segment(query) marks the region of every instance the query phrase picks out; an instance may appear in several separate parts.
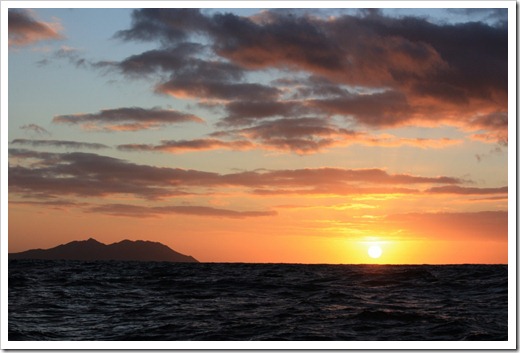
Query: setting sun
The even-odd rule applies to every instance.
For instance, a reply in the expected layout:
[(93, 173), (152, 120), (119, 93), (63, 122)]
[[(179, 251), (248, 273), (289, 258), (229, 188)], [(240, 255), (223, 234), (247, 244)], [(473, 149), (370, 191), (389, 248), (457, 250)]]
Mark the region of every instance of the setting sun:
[(371, 245), (368, 250), (368, 255), (372, 258), (376, 259), (380, 257), (381, 256), (383, 252), (380, 246), (378, 245)]

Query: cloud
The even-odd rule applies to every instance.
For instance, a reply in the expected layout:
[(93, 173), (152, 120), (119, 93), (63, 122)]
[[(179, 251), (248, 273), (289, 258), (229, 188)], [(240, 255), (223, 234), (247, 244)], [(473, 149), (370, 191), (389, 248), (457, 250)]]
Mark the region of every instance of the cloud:
[(162, 49), (152, 50), (131, 56), (118, 63), (114, 63), (115, 67), (120, 69), (123, 73), (131, 76), (149, 74), (159, 71), (169, 72), (181, 69), (186, 66), (192, 64), (188, 59), (193, 55), (201, 51), (203, 47), (200, 43), (182, 43), (174, 47)]
[(209, 80), (202, 78), (192, 77), (185, 79), (174, 78), (157, 86), (156, 91), (162, 93), (171, 95), (178, 98), (195, 98), (207, 100), (222, 100), (227, 101), (235, 99), (242, 100), (253, 100), (257, 99), (264, 100), (275, 99), (279, 93), (278, 89), (261, 84), (251, 83), (232, 83)]
[(190, 31), (199, 32), (208, 24), (207, 18), (197, 9), (178, 9), (174, 10), (146, 8), (133, 11), (132, 18), (132, 29), (118, 31), (114, 36), (127, 40), (147, 41), (160, 40), (164, 44), (174, 43), (187, 38)]
[(163, 140), (160, 145), (134, 144), (129, 144), (119, 145), (117, 148), (122, 151), (158, 151), (174, 153), (181, 153), (195, 151), (200, 151), (221, 149), (240, 150), (245, 150), (252, 149), (253, 145), (251, 142), (242, 140), (236, 141), (226, 141), (215, 139), (195, 139), (193, 140)]
[(159, 167), (136, 164), (120, 159), (85, 152), (59, 153), (41, 152), (19, 149), (10, 149), (9, 182), (10, 192), (35, 197), (61, 197), (65, 195), (72, 195), (84, 197), (106, 197), (112, 195), (130, 195), (137, 198), (148, 199), (157, 199), (208, 192), (213, 192), (217, 189), (234, 188), (238, 187), (255, 194), (283, 192), (290, 193), (312, 193), (321, 192), (343, 194), (345, 190), (362, 189), (372, 192), (382, 192), (383, 188), (402, 188), (401, 192), (407, 192), (406, 186), (426, 184), (449, 185), (459, 185), (467, 181), (447, 176), (437, 176), (433, 177), (404, 174), (391, 174), (381, 169), (358, 169), (322, 168), (266, 171), (250, 171), (224, 174), (177, 168)]
[[(252, 125), (274, 118), (300, 119), (310, 115), (326, 120), (333, 116), (341, 117), (348, 123), (373, 128), (444, 124), (470, 129), (477, 127), (485, 130), (474, 137), (491, 141), (505, 141), (504, 129), (488, 123), (483, 116), (500, 116), (507, 126), (507, 27), (493, 26), (480, 22), (452, 24), (433, 23), (421, 18), (408, 17), (394, 18), (375, 12), (323, 16), (300, 11), (265, 11), (249, 18), (228, 13), (211, 13), (193, 9), (145, 9), (133, 11), (131, 28), (118, 32), (116, 36), (124, 40), (159, 41), (161, 48), (130, 57), (114, 65), (127, 74), (142, 75), (161, 73), (155, 91), (181, 98), (197, 99), (201, 102), (219, 101), (227, 115), (221, 118), (220, 127), (232, 127)], [(257, 73), (284, 73), (289, 79), (281, 77), (267, 85)], [(303, 142), (298, 139), (293, 142), (284, 140), (272, 142), (280, 145), (295, 146)], [(315, 147), (301, 148), (309, 151), (320, 147), (319, 141), (314, 141)], [(328, 141), (321, 141), (323, 147), (335, 143)], [(202, 35), (205, 44), (195, 45)]]
[(419, 193), (419, 190), (405, 187), (392, 187), (368, 186), (350, 185), (323, 185), (314, 187), (300, 188), (266, 188), (254, 189), (252, 193), (259, 196), (296, 195), (331, 195), (335, 196), (358, 195), (383, 194), (389, 195), (390, 194), (415, 194)]
[[(320, 152), (328, 148), (358, 144), (369, 146), (390, 147), (412, 146), (419, 148), (443, 148), (463, 143), (463, 140), (444, 138), (437, 139), (419, 138), (403, 138), (388, 134), (374, 135), (341, 128), (333, 124), (323, 124), (323, 120), (315, 118), (304, 118), (282, 119), (267, 122), (248, 128), (224, 131), (217, 131), (210, 134), (210, 138), (205, 138), (189, 140), (164, 140), (159, 144), (124, 144), (116, 146), (119, 150), (127, 152), (156, 152), (179, 153), (225, 149), (237, 151), (252, 150), (256, 149), (283, 152), (290, 152), (302, 155)], [(219, 138), (232, 138), (230, 141)]]
[(50, 40), (56, 40), (63, 39), (63, 37), (60, 33), (62, 30), (62, 25), (58, 22), (43, 22), (35, 18), (35, 14), (31, 10), (13, 9), (8, 9), (8, 16), (9, 46), (24, 46), (33, 44), (39, 41)]
[(495, 112), (488, 114), (475, 116), (470, 122), (467, 127), (467, 129), (474, 130), (480, 130), (484, 132), (471, 135), (472, 139), (490, 143), (498, 143), (503, 146), (507, 146), (508, 140), (508, 117), (507, 112), (503, 111), (504, 112)]
[[(483, 86), (471, 87), (470, 83), (492, 83), (501, 89), (506, 89), (500, 80), (507, 77), (507, 67), (491, 65), (507, 63), (507, 29), (476, 22), (452, 25), (435, 24), (422, 19), (410, 17), (398, 18), (386, 17), (380, 13), (366, 13), (359, 15), (341, 15), (333, 17), (320, 17), (288, 11), (284, 12), (268, 11), (250, 18), (227, 13), (204, 14), (198, 9), (147, 9), (134, 11), (132, 28), (118, 33), (119, 37), (129, 40), (162, 40), (164, 45), (176, 45), (202, 33), (210, 38), (213, 51), (218, 55), (247, 68), (264, 68), (277, 67), (309, 71), (342, 83), (372, 86), (388, 85), (400, 88), (402, 79), (413, 80), (414, 84), (422, 83), (422, 78), (429, 78), (432, 85), (446, 81), (449, 87), (462, 90), (465, 94), (480, 90)], [(482, 75), (474, 75), (479, 67), (483, 69)], [(429, 92), (434, 95), (443, 93)], [(478, 60), (467, 60), (472, 57)]]
[(148, 51), (135, 55), (129, 57), (120, 62), (113, 63), (114, 67), (120, 69), (123, 73), (131, 76), (143, 74), (150, 74), (156, 72), (163, 72), (168, 74), (172, 74), (172, 77), (183, 81), (192, 77), (196, 79), (202, 77), (209, 80), (227, 81), (228, 80), (239, 80), (243, 79), (244, 73), (242, 68), (232, 63), (215, 60), (202, 59), (196, 56), (200, 54), (205, 54), (204, 45), (192, 42), (183, 42), (171, 47), (167, 47)]
[(434, 187), (426, 190), (427, 193), (448, 194), (473, 195), (499, 194), (508, 194), (508, 188), (507, 186), (495, 188), (483, 188), (467, 187), (463, 187), (455, 185), (450, 185), (448, 186), (444, 186)]
[(27, 132), (31, 132), (36, 134), (37, 135), (51, 135), (49, 131), (48, 131), (44, 128), (36, 124), (28, 124), (26, 125), (20, 126), (20, 130), (21, 129)]
[(495, 8), (473, 8), (463, 9), (456, 8), (452, 9), (446, 9), (447, 11), (458, 15), (458, 14), (472, 16), (475, 18), (475, 21), (482, 20), (490, 22), (493, 25), (497, 27), (501, 27), (507, 24), (507, 9)]
[(503, 153), (503, 151), (500, 145), (498, 146), (496, 146), (487, 153), (477, 154), (474, 155), (479, 163), (484, 159), (493, 156), (491, 155), (499, 154)]
[(229, 136), (239, 138), (244, 138), (254, 141), (259, 147), (270, 150), (287, 151), (291, 151), (300, 154), (314, 153), (325, 148), (341, 144), (346, 145), (345, 139), (355, 140), (360, 134), (354, 131), (341, 128), (320, 118), (285, 118), (258, 123), (256, 126), (247, 128), (215, 132), (212, 136)]
[(129, 217), (144, 218), (165, 216), (172, 215), (182, 215), (225, 218), (242, 219), (246, 218), (276, 216), (277, 211), (240, 211), (218, 208), (203, 206), (158, 206), (152, 207), (127, 204), (111, 204), (95, 205), (84, 202), (75, 202), (61, 199), (53, 200), (35, 201), (10, 201), (9, 205), (19, 205), (38, 206), (58, 210), (67, 210), (71, 208), (79, 208), (86, 212), (95, 213), (100, 213), (108, 215)]
[(255, 99), (257, 100), (240, 100), (227, 103), (225, 107), (229, 115), (220, 121), (220, 126), (234, 126), (247, 125), (254, 123), (258, 120), (275, 117), (297, 117), (303, 114), (311, 113), (312, 109), (303, 105), (301, 102), (295, 101), (261, 100)]
[(9, 200), (9, 206), (14, 205), (22, 205), (35, 206), (53, 209), (62, 211), (67, 210), (71, 208), (75, 208), (82, 207), (89, 204), (81, 202), (75, 202), (66, 200), (62, 200), (58, 199), (58, 200), (33, 201), (15, 201)]
[(371, 126), (380, 127), (386, 127), (400, 125), (412, 118), (412, 108), (408, 103), (405, 95), (395, 91), (386, 91), (381, 93), (365, 94), (361, 95), (357, 94), (354, 95), (350, 94), (335, 98), (316, 100), (310, 102), (310, 104), (321, 109), (329, 114), (347, 117), (351, 117), (360, 123)]
[(90, 208), (89, 211), (117, 216), (136, 217), (140, 218), (153, 217), (157, 217), (163, 215), (171, 215), (175, 214), (195, 216), (200, 216), (224, 218), (233, 218), (238, 219), (254, 217), (258, 217), (273, 216), (277, 215), (276, 211), (239, 211), (202, 206), (163, 206), (151, 207), (122, 204), (106, 204), (108, 205), (97, 206)]
[[(130, 56), (120, 61), (93, 62), (78, 56), (77, 51), (66, 50), (61, 54), (76, 65), (112, 69), (132, 78), (153, 77), (156, 81), (154, 92), (182, 99), (195, 100), (199, 105), (221, 115), (216, 125), (220, 130), (210, 134), (210, 138), (230, 137), (234, 140), (249, 140), (251, 144), (262, 149), (306, 154), (315, 153), (327, 148), (350, 145), (354, 143), (384, 146), (449, 147), (462, 141), (450, 139), (397, 138), (369, 135), (366, 130), (412, 126), (454, 126), (469, 134), (470, 139), (507, 146), (507, 29), (502, 26), (492, 26), (481, 22), (452, 24), (432, 23), (422, 18), (385, 16), (381, 11), (362, 11), (355, 14), (339, 13), (332, 17), (301, 11), (264, 11), (252, 17), (244, 17), (228, 13), (205, 12), (197, 9), (145, 9), (133, 11), (131, 27), (116, 34), (119, 39), (158, 42), (159, 48)], [(84, 129), (111, 131), (134, 131), (165, 126), (165, 121), (137, 117), (139, 108), (120, 108), (93, 113), (56, 116), (54, 121), (81, 124)], [(193, 145), (193, 150), (200, 149), (239, 147), (234, 141), (213, 141), (213, 147), (204, 139), (172, 141), (173, 145)], [(131, 144), (121, 147), (127, 150), (167, 150), (162, 143), (154, 145)], [(267, 136), (267, 131), (282, 131), (277, 136)], [(128, 115), (127, 121), (113, 118), (120, 115)], [(177, 146), (176, 151), (187, 150)]]
[(404, 146), (411, 146), (421, 148), (435, 148), (433, 149), (443, 148), (456, 145), (464, 143), (462, 139), (440, 138), (436, 139), (424, 138), (409, 138), (399, 137), (394, 135), (388, 134), (381, 134), (372, 136), (367, 134), (364, 139), (360, 143), (371, 146), (397, 147)]
[(348, 182), (395, 185), (396, 184), (426, 184), (430, 183), (447, 184), (461, 184), (463, 180), (456, 178), (444, 176), (432, 177), (425, 177), (406, 174), (390, 174), (383, 170), (375, 168), (369, 169), (353, 169), (331, 168), (315, 168), (288, 170), (281, 170), (262, 172), (249, 172), (239, 173), (223, 176), (224, 180), (229, 180), (238, 181), (244, 178), (253, 186), (289, 186), (293, 187), (300, 186), (327, 186), (331, 187), (343, 185)]
[(77, 149), (94, 149), (96, 150), (109, 148), (108, 146), (103, 144), (97, 143), (91, 143), (71, 141), (59, 140), (38, 140), (18, 139), (14, 139), (10, 144), (15, 144), (28, 145), (34, 147), (59, 147)]
[(165, 125), (176, 124), (186, 122), (204, 123), (203, 119), (192, 114), (188, 114), (173, 110), (165, 110), (157, 108), (147, 109), (134, 107), (122, 108), (101, 110), (100, 112), (89, 114), (82, 114), (60, 115), (53, 118), (53, 123), (80, 124), (85, 130), (104, 131), (135, 131), (161, 127)]
[[(85, 197), (103, 197), (111, 195), (132, 195), (139, 198), (154, 199), (189, 194), (178, 188), (185, 180), (205, 178), (214, 174), (201, 172), (170, 168), (162, 168), (131, 163), (123, 160), (90, 153), (77, 152), (71, 153), (47, 153), (22, 150), (10, 150), (10, 154), (13, 159), (9, 167), (9, 186), (10, 192), (29, 195), (36, 197), (54, 197), (66, 195), (73, 195)], [(23, 160), (37, 160), (37, 163), (26, 165)]]
[(252, 140), (258, 148), (262, 148), (267, 150), (288, 151), (303, 155), (303, 154), (316, 153), (327, 148), (357, 144), (372, 146), (397, 147), (404, 146), (410, 146), (422, 148), (443, 148), (462, 143), (462, 140), (446, 138), (435, 139), (423, 138), (404, 138), (389, 134), (372, 135), (367, 133), (344, 128), (324, 119), (307, 117), (309, 118), (286, 118), (261, 122), (251, 127), (240, 129), (213, 132), (210, 136), (221, 137), (231, 137)]

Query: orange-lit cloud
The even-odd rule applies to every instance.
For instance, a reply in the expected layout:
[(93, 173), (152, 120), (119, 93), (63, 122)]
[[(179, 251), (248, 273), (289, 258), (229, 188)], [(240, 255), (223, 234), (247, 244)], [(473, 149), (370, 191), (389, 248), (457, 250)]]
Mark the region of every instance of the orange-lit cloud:
[(62, 30), (62, 25), (58, 22), (44, 22), (36, 19), (34, 13), (28, 10), (16, 9), (9, 9), (8, 14), (9, 46), (23, 46), (28, 45), (45, 40), (56, 40), (63, 39), (63, 37), (60, 33)]

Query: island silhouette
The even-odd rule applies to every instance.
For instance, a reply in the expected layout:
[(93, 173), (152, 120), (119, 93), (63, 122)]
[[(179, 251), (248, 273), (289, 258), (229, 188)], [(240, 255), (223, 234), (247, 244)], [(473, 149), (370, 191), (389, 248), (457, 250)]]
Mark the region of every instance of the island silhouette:
[(149, 241), (137, 240), (138, 241), (125, 240), (108, 245), (91, 238), (84, 241), (74, 241), (48, 249), (34, 249), (16, 253), (8, 253), (9, 260), (16, 259), (68, 260), (96, 261), (101, 260), (136, 261), (177, 262), (198, 262), (195, 258), (177, 252), (162, 243)]

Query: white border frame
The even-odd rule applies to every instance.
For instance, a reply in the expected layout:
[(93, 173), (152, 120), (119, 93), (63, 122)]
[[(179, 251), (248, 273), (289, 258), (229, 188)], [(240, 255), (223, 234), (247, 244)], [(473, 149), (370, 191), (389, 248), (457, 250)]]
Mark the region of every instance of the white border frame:
[[(0, 10), (1, 40), (1, 124), (0, 132), (1, 190), (0, 194), (1, 230), (1, 308), (1, 349), (104, 349), (146, 350), (153, 349), (256, 349), (295, 349), (299, 350), (352, 349), (415, 349), (486, 349), (490, 350), (505, 349), (516, 349), (517, 330), (516, 283), (517, 258), (516, 221), (517, 214), (516, 205), (516, 163), (517, 159), (516, 122), (517, 113), (516, 104), (517, 95), (516, 84), (517, 74), (516, 69), (517, 55), (516, 40), (517, 36), (516, 13), (516, 1), (423, 1), (419, 2), (401, 1), (270, 1), (79, 1), (2, 1)], [(487, 342), (419, 341), (378, 341), (374, 342), (354, 341), (316, 342), (296, 341), (285, 342), (273, 341), (250, 342), (222, 341), (199, 342), (195, 341), (113, 342), (82, 341), (78, 342), (60, 341), (8, 341), (7, 303), (8, 269), (8, 179), (8, 45), (7, 41), (9, 8), (138, 8), (142, 7), (201, 8), (434, 8), (508, 8), (508, 98), (508, 132), (509, 146), (515, 147), (508, 149), (508, 309), (508, 341)]]

